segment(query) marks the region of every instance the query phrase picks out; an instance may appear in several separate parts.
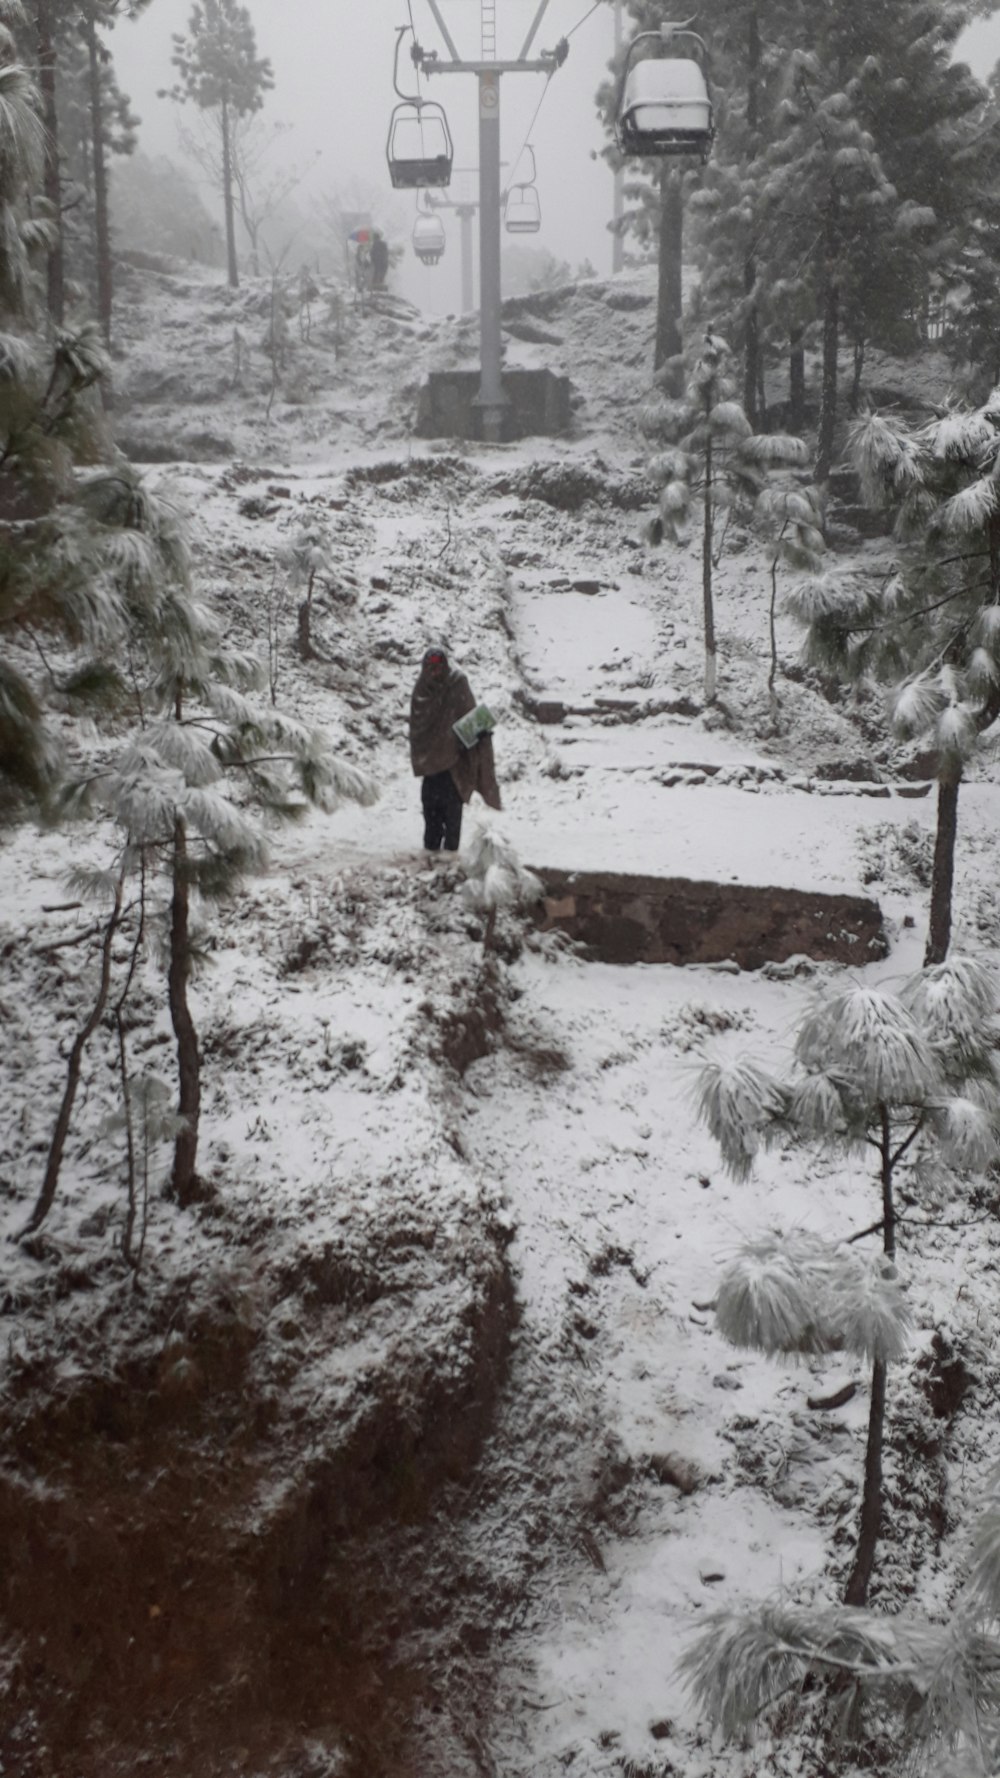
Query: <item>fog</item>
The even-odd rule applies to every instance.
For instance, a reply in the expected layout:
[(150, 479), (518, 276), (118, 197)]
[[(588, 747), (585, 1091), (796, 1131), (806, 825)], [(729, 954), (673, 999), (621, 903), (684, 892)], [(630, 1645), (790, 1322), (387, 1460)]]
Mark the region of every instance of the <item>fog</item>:
[[(408, 242), (415, 214), (415, 195), (391, 190), (385, 156), (386, 131), (393, 103), (392, 68), (396, 26), (407, 21), (405, 0), (248, 0), (260, 52), (272, 61), (276, 85), (266, 102), (264, 117), (292, 126), (273, 150), (272, 165), (310, 169), (295, 199), (308, 213), (312, 194), (328, 190), (358, 191), (394, 240)], [(592, 158), (605, 143), (593, 97), (613, 52), (613, 11), (603, 3), (587, 18), (592, 0), (552, 0), (532, 49), (552, 49), (560, 36), (571, 34), (569, 58), (547, 85), (545, 75), (525, 73), (501, 77), (501, 122), (505, 180), (528, 177), (528, 160), (513, 165), (529, 132), (536, 152), (543, 227), (530, 243), (575, 266), (587, 257), (601, 273), (610, 270), (612, 181), (605, 164)], [(120, 23), (110, 40), (120, 83), (142, 119), (139, 147), (185, 164), (176, 128), (186, 113), (156, 92), (172, 83), (171, 34), (186, 32), (192, 0), (154, 0), (138, 23)], [(439, 267), (424, 269), (407, 249), (401, 279), (403, 289), (426, 309), (442, 312), (457, 307), (459, 295), (459, 225), (447, 216), (448, 246)], [(477, 164), (477, 84), (473, 75), (447, 75), (424, 82), (424, 94), (445, 104), (454, 141), (456, 169)], [(497, 0), (497, 56), (517, 56), (537, 7), (537, 0)], [(441, 0), (440, 10), (461, 55), (474, 60), (480, 53), (479, 0)], [(410, 0), (419, 42), (448, 56), (426, 0)], [(312, 244), (308, 227), (289, 255), (292, 264), (308, 258)], [(413, 80), (404, 40), (401, 83)], [(220, 208), (217, 196), (205, 188), (205, 200), (214, 217)]]
[[(271, 59), (276, 79), (263, 116), (290, 127), (272, 151), (271, 166), (308, 169), (295, 198), (307, 219), (316, 195), (326, 190), (355, 195), (395, 241), (408, 245), (396, 282), (428, 311), (445, 312), (459, 303), (459, 230), (457, 219), (445, 217), (449, 243), (439, 267), (423, 268), (408, 249), (416, 198), (391, 190), (385, 158), (386, 131), (393, 102), (392, 64), (396, 27), (408, 18), (405, 0), (249, 0), (260, 52)], [(528, 177), (529, 165), (521, 150), (529, 133), (536, 152), (543, 229), (530, 242), (574, 266), (588, 258), (601, 274), (610, 270), (612, 178), (598, 156), (605, 140), (593, 98), (613, 52), (613, 11), (605, 2), (589, 15), (591, 0), (551, 0), (533, 49), (552, 48), (562, 34), (570, 37), (570, 57), (547, 85), (543, 74), (503, 76), (501, 118), (505, 180)], [(192, 0), (154, 0), (138, 23), (118, 25), (111, 42), (120, 81), (141, 117), (140, 148), (183, 162), (177, 127), (185, 112), (156, 93), (172, 83), (171, 34), (186, 31)], [(447, 75), (425, 81), (423, 92), (445, 104), (455, 144), (455, 168), (474, 168), (477, 161), (477, 90), (473, 75)], [(497, 55), (501, 58), (518, 55), (538, 0), (497, 0)], [(441, 0), (441, 13), (462, 56), (476, 59), (480, 49), (479, 0)], [(959, 53), (983, 78), (1000, 57), (1000, 20), (986, 20), (971, 26), (959, 43)], [(410, 0), (421, 45), (448, 55), (426, 0)], [(306, 221), (289, 254), (289, 263), (299, 264), (315, 250), (316, 230)], [(474, 175), (455, 179), (451, 196), (472, 194)], [(219, 213), (219, 197), (205, 188), (205, 201), (213, 216)], [(412, 77), (404, 44), (402, 85)]]

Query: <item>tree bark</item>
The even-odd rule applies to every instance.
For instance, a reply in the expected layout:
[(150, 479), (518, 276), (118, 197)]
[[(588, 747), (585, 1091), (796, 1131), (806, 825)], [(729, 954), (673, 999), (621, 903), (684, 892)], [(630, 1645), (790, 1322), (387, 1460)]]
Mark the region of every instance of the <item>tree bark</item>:
[(705, 641), (705, 699), (708, 704), (715, 702), (717, 672), (712, 574), (713, 518), (713, 461), (712, 438), (710, 430), (706, 437), (704, 471), (703, 544), (702, 562), (704, 631)]
[(821, 484), (828, 480), (832, 464), (837, 411), (838, 383), (839, 309), (840, 294), (837, 264), (837, 220), (834, 205), (836, 200), (832, 200), (826, 223), (824, 247), (824, 274), (822, 330), (822, 379), (818, 445), (815, 478)]
[[(660, 221), (657, 314), (653, 370), (659, 370), (671, 360), (679, 360), (683, 347), (682, 261), (683, 251), (683, 191), (681, 175), (664, 165), (660, 178)], [(667, 394), (680, 398), (684, 387), (683, 367), (679, 362), (671, 365), (666, 377)]]
[(56, 57), (52, 31), (51, 0), (36, 0), (35, 14), (39, 88), (45, 132), (43, 183), (44, 194), (52, 210), (52, 218), (56, 231), (56, 239), (47, 256), (47, 309), (50, 321), (61, 328), (65, 315), (65, 272), (62, 225), (58, 117), (56, 99)]
[(238, 288), (239, 280), (235, 236), (235, 214), (229, 114), (227, 103), (224, 98), (221, 105), (221, 133), (223, 190), (225, 221), (228, 284), (232, 288)]
[[(744, 295), (749, 300), (744, 335), (743, 405), (754, 432), (759, 432), (763, 416), (758, 404), (758, 389), (760, 381), (760, 352), (759, 319), (754, 293), (757, 281), (757, 263), (755, 253), (751, 250), (744, 259), (743, 274)], [(750, 137), (749, 152), (751, 161), (755, 156), (759, 116), (760, 39), (757, 7), (752, 5), (748, 19), (747, 126)]]
[(804, 329), (800, 326), (794, 326), (791, 331), (789, 345), (789, 424), (791, 432), (802, 433), (805, 425), (805, 384)]
[(49, 1150), (43, 1184), (29, 1220), (22, 1233), (27, 1234), (36, 1230), (48, 1214), (55, 1199), (64, 1152), (80, 1078), (84, 1051), (103, 1014), (107, 1002), (110, 982), (112, 943), (121, 920), (124, 874), (116, 880), (112, 910), (104, 930), (101, 953), (101, 966), (98, 991), (91, 1013), (75, 1039), (68, 1059), (66, 1083)]
[(106, 342), (110, 343), (112, 314), (112, 267), (104, 131), (104, 121), (101, 85), (101, 53), (94, 11), (91, 5), (84, 14), (88, 64), (95, 231), (95, 258), (98, 319)]
[(885, 1360), (874, 1360), (872, 1370), (869, 1422), (865, 1461), (864, 1484), (858, 1542), (853, 1567), (844, 1593), (844, 1604), (864, 1607), (867, 1599), (882, 1518), (882, 1456), (886, 1397), (887, 1369)]
[[(873, 1363), (862, 1503), (855, 1559), (845, 1590), (844, 1604), (861, 1607), (866, 1604), (882, 1522), (883, 1496), (882, 1462), (887, 1391), (887, 1363), (877, 1358)], [(896, 1214), (893, 1189), (892, 1132), (888, 1106), (880, 1104), (880, 1133), (883, 1251), (888, 1259), (895, 1259)]]
[(196, 1031), (188, 1003), (188, 988), (190, 976), (190, 890), (188, 876), (187, 838), (184, 820), (177, 816), (174, 828), (173, 869), (168, 976), (168, 1003), (177, 1046), (179, 1090), (178, 1110), (185, 1123), (175, 1140), (171, 1187), (173, 1194), (183, 1207), (197, 1196), (196, 1162), (200, 1105), (200, 1059)]
[(924, 959), (925, 966), (942, 962), (947, 958), (951, 934), (953, 885), (959, 791), (962, 773), (961, 762), (941, 768), (938, 779), (937, 818), (932, 873), (928, 933)]

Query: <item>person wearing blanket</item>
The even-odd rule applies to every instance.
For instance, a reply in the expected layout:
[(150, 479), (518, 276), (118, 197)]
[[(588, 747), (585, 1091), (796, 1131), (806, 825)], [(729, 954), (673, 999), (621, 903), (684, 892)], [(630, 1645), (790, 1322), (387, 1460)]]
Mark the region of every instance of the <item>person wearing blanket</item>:
[(424, 818), (424, 847), (431, 852), (459, 850), (463, 807), (477, 791), (490, 808), (501, 810), (501, 799), (496, 777), (491, 733), (482, 731), (469, 746), (457, 736), (454, 725), (469, 714), (486, 708), (478, 705), (465, 674), (450, 664), (443, 646), (426, 650), (411, 698), (409, 735), (413, 775), (422, 778), (421, 798)]

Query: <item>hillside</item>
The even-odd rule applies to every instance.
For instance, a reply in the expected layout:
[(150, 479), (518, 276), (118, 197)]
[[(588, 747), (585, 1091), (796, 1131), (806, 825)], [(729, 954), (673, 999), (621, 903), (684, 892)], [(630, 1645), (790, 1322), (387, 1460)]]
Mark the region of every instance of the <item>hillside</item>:
[[(126, 1778), (143, 1771), (273, 1778), (668, 1778), (760, 1770), (762, 1754), (713, 1746), (675, 1674), (677, 1656), (706, 1610), (766, 1594), (835, 1599), (850, 1560), (867, 1411), (865, 1387), (833, 1414), (806, 1405), (864, 1377), (837, 1354), (788, 1370), (725, 1345), (710, 1313), (717, 1267), (741, 1236), (780, 1222), (843, 1238), (872, 1224), (878, 1184), (863, 1164), (777, 1149), (735, 1185), (694, 1113), (693, 1082), (703, 1053), (785, 1056), (810, 993), (845, 969), (801, 957), (752, 971), (594, 962), (528, 920), (503, 919), (499, 964), (488, 968), (458, 861), (427, 858), (405, 740), (409, 693), (425, 646), (442, 640), (497, 715), (503, 830), (535, 872), (608, 871), (877, 897), (890, 951), (855, 974), (896, 985), (922, 960), (934, 801), (919, 762), (890, 746), (878, 701), (849, 698), (800, 665), (794, 627), (779, 616), (778, 708), (767, 697), (769, 564), (750, 533), (734, 528), (718, 570), (719, 704), (703, 708), (699, 553), (643, 541), (651, 493), (633, 410), (648, 385), (654, 305), (647, 271), (508, 304), (508, 363), (550, 363), (574, 382), (573, 435), (497, 447), (416, 441), (410, 429), (416, 388), (428, 367), (476, 362), (472, 321), (430, 322), (395, 300), (362, 315), (319, 294), (275, 323), (275, 294), (264, 280), (233, 294), (189, 271), (130, 268), (123, 289), (115, 374), (115, 435), (191, 513), (200, 581), (235, 642), (270, 654), (272, 697), (377, 775), (382, 799), (274, 833), (270, 869), (205, 918), (206, 963), (195, 992), (205, 1071), (200, 1200), (183, 1210), (161, 1195), (164, 1147), (152, 1148), (145, 1255), (137, 1276), (120, 1256), (124, 1198), (114, 1031), (94, 1037), (57, 1204), (37, 1235), (4, 1249), (0, 1531), (6, 1550), (0, 1767), (6, 1778)], [(890, 1389), (889, 1514), (873, 1603), (945, 1609), (960, 1573), (969, 1515), (990, 1461), (997, 1344), (995, 1203), (984, 1194), (971, 1230), (908, 1228), (904, 1258), (916, 1332)], [(65, 886), (69, 865), (106, 858), (109, 837), (95, 824), (71, 833), (20, 829), (4, 842), (0, 1212), (4, 1236), (21, 1229), (37, 1190), (70, 1045), (94, 997), (91, 915)], [(987, 760), (962, 789), (955, 948), (986, 957), (1000, 934), (997, 773)], [(316, 525), (328, 538), (305, 661), (281, 546)], [(129, 1040), (169, 1080), (172, 1053), (158, 961), (149, 947)], [(946, 393), (946, 367), (932, 358), (913, 374), (878, 364), (878, 389), (926, 402)], [(888, 545), (839, 523), (836, 567), (861, 576), (885, 573)], [(776, 1773), (801, 1771), (804, 1750), (791, 1731), (763, 1756)]]

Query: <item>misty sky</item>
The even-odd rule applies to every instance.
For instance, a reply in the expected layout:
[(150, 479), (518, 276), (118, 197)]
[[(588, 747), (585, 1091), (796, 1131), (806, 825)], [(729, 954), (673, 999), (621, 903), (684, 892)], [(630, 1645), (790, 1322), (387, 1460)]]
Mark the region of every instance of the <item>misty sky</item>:
[[(392, 61), (396, 26), (407, 21), (407, 0), (248, 0), (260, 51), (272, 60), (276, 83), (265, 114), (294, 126), (274, 152), (276, 165), (305, 165), (321, 151), (308, 179), (308, 189), (357, 187), (381, 214), (392, 237), (408, 239), (415, 215), (415, 196), (391, 190), (385, 158), (385, 138), (393, 102)], [(537, 158), (544, 227), (531, 241), (574, 265), (587, 255), (602, 273), (610, 269), (611, 178), (604, 165), (589, 158), (603, 144), (593, 96), (613, 50), (613, 9), (604, 3), (572, 34), (569, 58), (549, 84), (531, 135)], [(138, 23), (118, 25), (111, 42), (120, 82), (142, 119), (140, 148), (179, 160), (176, 107), (156, 97), (157, 88), (171, 84), (171, 34), (186, 30), (191, 0), (154, 0)], [(426, 84), (424, 93), (445, 103), (454, 139), (456, 168), (477, 165), (477, 83), (472, 75), (448, 75)], [(407, 290), (424, 308), (446, 310), (458, 304), (459, 224), (446, 218), (450, 244), (439, 268), (423, 268), (408, 251)], [(507, 161), (519, 153), (546, 82), (544, 75), (520, 74), (502, 80), (502, 154)], [(499, 57), (518, 55), (538, 0), (497, 0), (497, 51)], [(473, 58), (479, 55), (479, 0), (441, 0), (441, 12), (461, 54)], [(585, 17), (592, 0), (552, 0), (533, 48), (550, 48)], [(411, 0), (418, 35), (424, 47), (446, 53), (426, 0)], [(219, 205), (205, 192), (213, 215)]]
[[(275, 166), (307, 165), (320, 153), (308, 176), (306, 190), (356, 190), (396, 240), (408, 238), (415, 213), (414, 196), (391, 190), (385, 159), (385, 137), (392, 104), (392, 58), (396, 26), (407, 21), (407, 0), (248, 0), (260, 51), (272, 60), (276, 81), (265, 115), (293, 126), (274, 151)], [(587, 18), (591, 0), (552, 0), (533, 48), (550, 48), (572, 30), (569, 59), (547, 86), (541, 74), (502, 77), (502, 153), (509, 162), (520, 152), (530, 125), (536, 156), (544, 226), (533, 242), (574, 265), (587, 256), (602, 274), (610, 270), (611, 178), (605, 166), (590, 157), (604, 144), (593, 96), (613, 51), (613, 7), (603, 3)], [(172, 83), (171, 34), (186, 30), (191, 0), (154, 0), (138, 23), (118, 25), (111, 41), (120, 82), (142, 119), (140, 147), (182, 161), (177, 139), (177, 108), (156, 96), (158, 88)], [(454, 138), (456, 167), (474, 167), (477, 157), (476, 82), (473, 76), (447, 75), (427, 83), (425, 93), (444, 102)], [(425, 308), (440, 311), (457, 306), (459, 257), (458, 224), (452, 221), (446, 255), (438, 268), (423, 268), (408, 251), (404, 289)], [(500, 58), (516, 56), (536, 10), (537, 0), (497, 0), (497, 53)], [(479, 56), (480, 0), (440, 0), (440, 10), (462, 56)], [(960, 52), (983, 77), (1000, 58), (1000, 20), (975, 24), (961, 41)], [(424, 47), (446, 53), (426, 0), (410, 0), (418, 36)], [(206, 201), (214, 215), (219, 203), (206, 191)], [(516, 176), (509, 167), (504, 178), (526, 175), (523, 161)], [(535, 124), (531, 117), (544, 91), (545, 95)]]

